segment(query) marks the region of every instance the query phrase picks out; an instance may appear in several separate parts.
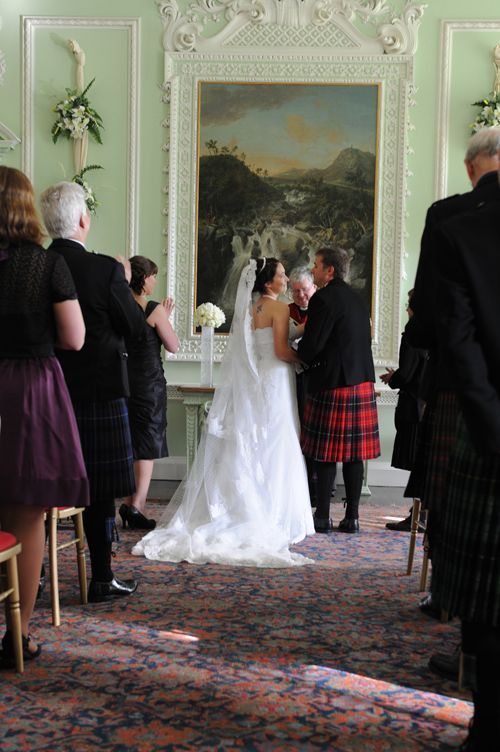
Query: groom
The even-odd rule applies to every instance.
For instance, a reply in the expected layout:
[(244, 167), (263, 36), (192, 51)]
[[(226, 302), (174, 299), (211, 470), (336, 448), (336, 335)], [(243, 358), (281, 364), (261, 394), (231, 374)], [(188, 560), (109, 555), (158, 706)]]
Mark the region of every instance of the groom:
[(369, 313), (360, 297), (345, 281), (349, 266), (349, 257), (343, 249), (323, 247), (317, 251), (312, 272), (318, 290), (310, 300), (304, 334), (298, 346), (298, 355), (309, 367), (307, 383), (308, 391), (302, 424), (301, 445), (305, 457), (313, 461), (317, 475), (315, 525), (316, 532), (329, 533), (333, 528), (330, 512), (330, 495), (335, 476), (336, 462), (342, 462), (346, 497), (346, 510), (344, 519), (339, 523), (337, 530), (344, 533), (355, 533), (359, 531), (358, 510), (362, 486), (364, 461), (379, 456), (380, 450), (377, 413), (374, 390), (375, 375), (371, 349), (371, 327)]

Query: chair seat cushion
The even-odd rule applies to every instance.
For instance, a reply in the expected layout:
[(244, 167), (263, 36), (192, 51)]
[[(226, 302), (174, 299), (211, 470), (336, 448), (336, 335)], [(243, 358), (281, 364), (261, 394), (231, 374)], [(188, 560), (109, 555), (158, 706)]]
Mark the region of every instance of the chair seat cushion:
[(8, 549), (17, 545), (17, 540), (15, 536), (7, 532), (0, 531), (0, 551), (4, 551)]

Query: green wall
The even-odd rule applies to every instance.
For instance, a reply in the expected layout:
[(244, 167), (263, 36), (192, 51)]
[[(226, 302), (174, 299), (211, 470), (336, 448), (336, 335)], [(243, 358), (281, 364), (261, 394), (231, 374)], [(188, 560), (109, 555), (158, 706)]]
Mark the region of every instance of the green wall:
[[(86, 52), (86, 83), (95, 75), (96, 81), (89, 94), (91, 102), (104, 119), (103, 147), (90, 142), (88, 163), (100, 163), (106, 170), (90, 175), (102, 205), (92, 227), (89, 243), (97, 249), (113, 254), (126, 252), (126, 190), (128, 135), (128, 80), (126, 72), (129, 50), (126, 32), (102, 27), (87, 29), (71, 28), (71, 16), (140, 18), (138, 111), (139, 115), (137, 204), (138, 208), (137, 251), (156, 260), (164, 273), (165, 219), (162, 213), (165, 197), (161, 190), (167, 181), (161, 169), (165, 161), (161, 148), (165, 137), (161, 122), (166, 113), (159, 86), (163, 75), (162, 27), (155, 0), (86, 0), (85, 4), (71, 0), (2, 0), (0, 7), (0, 49), (5, 53), (7, 69), (4, 84), (0, 89), (0, 120), (22, 138), (22, 16), (55, 16), (68, 18), (68, 26), (36, 31), (34, 50), (34, 182), (37, 190), (73, 174), (69, 143), (61, 140), (54, 147), (50, 138), (50, 127), (54, 117), (51, 108), (64, 93), (64, 87), (74, 87), (74, 64), (72, 56), (65, 46), (66, 39), (74, 37)], [(412, 285), (426, 210), (435, 197), (435, 183), (438, 154), (438, 95), (441, 23), (443, 19), (497, 22), (498, 29), (457, 31), (453, 36), (450, 76), (450, 129), (448, 135), (448, 193), (467, 190), (468, 186), (462, 160), (469, 132), (467, 127), (476, 114), (470, 103), (490, 92), (493, 82), (492, 49), (500, 40), (500, 7), (497, 0), (429, 0), (420, 28), (418, 50), (415, 57), (415, 104), (409, 114), (414, 128), (409, 135), (410, 148), (406, 228), (407, 232), (405, 264), (407, 279), (402, 281), (403, 293)], [(184, 454), (183, 407), (177, 403), (169, 407), (169, 443), (171, 454)], [(167, 378), (172, 383), (196, 382), (199, 372), (199, 364), (166, 362)], [(380, 408), (384, 460), (389, 460), (393, 442), (392, 410)], [(19, 147), (4, 158), (5, 164), (21, 168), (21, 151)], [(395, 15), (399, 14), (404, 0), (392, 0)], [(165, 278), (159, 275), (159, 295), (165, 288)], [(185, 9), (190, 0), (178, 4)]]

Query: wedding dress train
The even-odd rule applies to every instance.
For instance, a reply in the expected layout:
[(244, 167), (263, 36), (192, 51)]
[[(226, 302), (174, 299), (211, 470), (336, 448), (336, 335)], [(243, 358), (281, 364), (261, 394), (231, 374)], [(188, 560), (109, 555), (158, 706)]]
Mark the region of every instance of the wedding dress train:
[[(135, 545), (131, 553), (155, 560), (175, 562), (210, 563), (263, 567), (285, 567), (312, 563), (311, 559), (289, 550), (289, 545), (300, 541), (314, 531), (304, 459), (301, 452), (298, 435), (299, 427), (293, 366), (276, 358), (272, 328), (251, 330), (248, 310), (243, 306), (238, 337), (234, 336), (234, 326), (222, 368), (221, 386), (217, 388), (191, 472), (175, 494), (158, 526)], [(246, 286), (252, 283), (251, 275)]]

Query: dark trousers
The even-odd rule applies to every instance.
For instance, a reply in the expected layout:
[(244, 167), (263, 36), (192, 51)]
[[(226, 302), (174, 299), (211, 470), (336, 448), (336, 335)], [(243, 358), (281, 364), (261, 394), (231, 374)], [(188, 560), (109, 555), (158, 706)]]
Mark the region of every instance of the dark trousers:
[(114, 578), (111, 566), (112, 552), (112, 543), (114, 538), (115, 524), (115, 503), (113, 498), (105, 501), (94, 502), (84, 510), (83, 517), (84, 528), (89, 550), (92, 576), (93, 581), (108, 582)]
[(478, 749), (491, 750), (500, 749), (500, 628), (487, 625), (462, 622), (462, 649), (464, 653), (475, 656), (475, 686), (473, 690), (474, 708), (474, 716), (471, 734), (473, 739), (484, 746), (478, 746)]
[[(330, 506), (331, 490), (335, 481), (336, 469), (336, 463), (332, 463), (315, 461), (316, 478), (316, 510), (315, 515), (317, 519), (327, 519), (330, 515)], [(362, 488), (363, 474), (363, 462), (360, 460), (352, 462), (344, 462), (342, 466), (342, 470), (346, 494), (346, 510), (345, 517), (357, 520), (359, 512), (359, 502)]]

